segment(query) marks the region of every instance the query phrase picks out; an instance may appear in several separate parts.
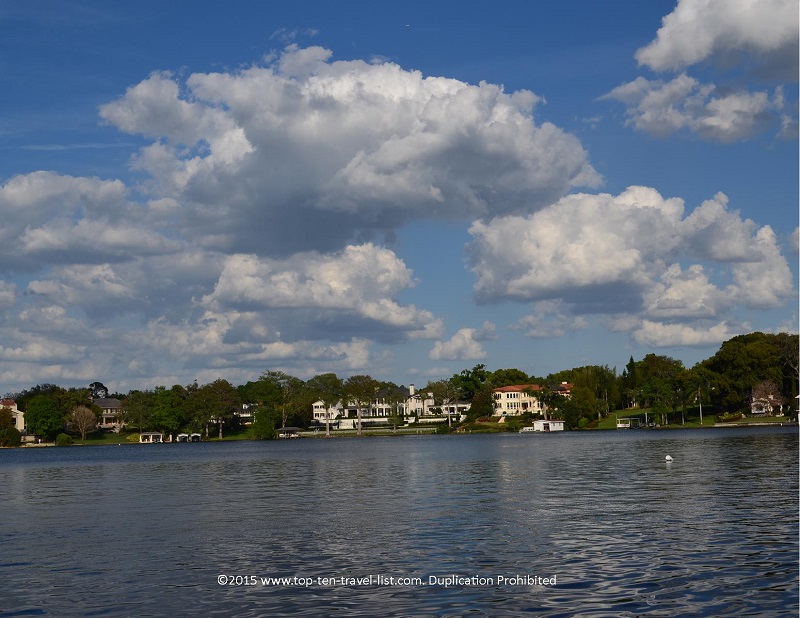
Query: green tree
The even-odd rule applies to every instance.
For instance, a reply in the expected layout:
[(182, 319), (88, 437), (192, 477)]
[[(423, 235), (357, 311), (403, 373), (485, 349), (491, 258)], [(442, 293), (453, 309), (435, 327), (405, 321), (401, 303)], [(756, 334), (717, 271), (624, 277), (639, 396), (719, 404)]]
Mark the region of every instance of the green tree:
[(380, 385), (380, 390), (378, 395), (390, 408), (389, 420), (392, 425), (395, 432), (398, 426), (404, 424), (404, 418), (403, 405), (408, 398), (405, 390), (393, 383), (389, 382), (385, 382)]
[(797, 381), (792, 366), (792, 352), (783, 347), (791, 348), (791, 335), (773, 335), (756, 332), (735, 337), (723, 343), (718, 352), (712, 357), (698, 364), (710, 374), (710, 382), (713, 387), (712, 398), (713, 403), (720, 411), (742, 412), (747, 410), (749, 398), (754, 386), (760, 382), (767, 380), (789, 388)]
[(325, 417), (326, 436), (330, 436), (330, 420), (328, 411), (342, 399), (343, 393), (343, 381), (334, 373), (326, 373), (314, 376), (306, 382), (306, 386), (313, 395), (316, 400), (321, 400), (325, 408), (326, 418)]
[(88, 388), (92, 397), (95, 398), (108, 398), (108, 389), (105, 385), (100, 382), (92, 382)]
[(641, 386), (636, 363), (631, 355), (629, 362), (619, 379), (619, 389), (621, 394), (624, 399), (624, 407), (631, 408), (640, 405), (638, 398), (640, 392)]
[(675, 397), (675, 379), (684, 369), (682, 362), (667, 356), (648, 354), (637, 365), (637, 372), (640, 381), (643, 405), (669, 409)]
[(0, 410), (0, 447), (15, 447), (21, 445), (21, 435), (14, 425), (13, 413), (11, 409), (3, 406)]
[(78, 405), (91, 406), (91, 392), (86, 388), (71, 388), (67, 389), (59, 388), (51, 394), (63, 417), (67, 418)]
[(466, 415), (468, 421), (473, 421), (479, 418), (491, 416), (494, 412), (494, 400), (491, 385), (486, 384), (473, 394), (471, 401), (470, 408)]
[(269, 398), (265, 405), (279, 411), (281, 415), (281, 428), (286, 427), (290, 417), (294, 417), (304, 424), (310, 418), (313, 395), (302, 380), (280, 371), (265, 371), (258, 380), (265, 383), (262, 387)]
[(380, 385), (378, 381), (367, 375), (354, 375), (347, 379), (344, 384), (345, 399), (357, 406), (357, 435), (362, 436), (362, 416), (364, 407), (368, 409), (375, 398)]
[(226, 379), (218, 379), (213, 382), (205, 385), (200, 388), (191, 396), (194, 401), (195, 419), (205, 427), (206, 435), (208, 435), (208, 425), (215, 422), (218, 426), (220, 440), (223, 436), (223, 425), (227, 424), (232, 427), (236, 414), (241, 407), (241, 401), (238, 391)]
[(268, 408), (264, 406), (258, 406), (255, 411), (253, 424), (251, 428), (251, 433), (252, 437), (259, 440), (272, 439), (275, 437), (275, 433), (276, 423), (279, 419), (277, 410)]
[(800, 375), (800, 362), (798, 359), (800, 342), (797, 334), (779, 333), (774, 340), (782, 367), (784, 379), (782, 386), (782, 395), (789, 401), (794, 401), (798, 394), (798, 379)]
[(490, 375), (483, 364), (478, 364), (470, 370), (464, 370), (459, 374), (454, 375), (451, 380), (458, 388), (464, 398), (468, 401), (472, 401), (476, 394), (486, 386), (490, 386), (489, 379)]
[(11, 395), (10, 398), (14, 400), (20, 410), (27, 410), (27, 405), (29, 401), (38, 395), (46, 395), (50, 396), (60, 389), (56, 384), (44, 383)]
[[(443, 410), (454, 404), (456, 404), (462, 395), (459, 385), (452, 379), (445, 379), (431, 382), (422, 391), (433, 393), (434, 399), (434, 403), (442, 406)], [(452, 423), (451, 414), (447, 413), (449, 427)]]
[(492, 372), (488, 378), (488, 381), (492, 384), (493, 388), (498, 388), (503, 386), (527, 384), (530, 380), (529, 376), (520, 370), (515, 368), (511, 368), (507, 369), (499, 369)]
[(531, 387), (524, 389), (524, 392), (530, 396), (537, 398), (541, 402), (542, 408), (542, 413), (545, 419), (552, 418), (560, 408), (566, 398), (557, 390), (557, 386), (560, 382), (543, 385), (538, 391)]
[(153, 399), (152, 392), (148, 391), (140, 391), (136, 390), (129, 393), (126, 399), (122, 400), (122, 415), (125, 424), (136, 428), (139, 433), (150, 428), (150, 422), (152, 414)]
[(593, 418), (596, 412), (596, 399), (591, 391), (585, 387), (576, 387), (572, 390), (570, 398), (563, 397), (561, 402), (560, 400), (557, 414), (564, 420), (565, 429), (570, 430), (578, 428)]
[(185, 401), (188, 396), (186, 389), (180, 385), (174, 385), (170, 390), (163, 386), (157, 386), (150, 395), (150, 413), (149, 426), (156, 430), (171, 433), (176, 432), (187, 426), (190, 421), (186, 410)]
[(45, 439), (51, 440), (64, 429), (64, 415), (62, 414), (52, 396), (48, 395), (37, 395), (28, 402), (25, 414), (29, 433), (39, 436)]

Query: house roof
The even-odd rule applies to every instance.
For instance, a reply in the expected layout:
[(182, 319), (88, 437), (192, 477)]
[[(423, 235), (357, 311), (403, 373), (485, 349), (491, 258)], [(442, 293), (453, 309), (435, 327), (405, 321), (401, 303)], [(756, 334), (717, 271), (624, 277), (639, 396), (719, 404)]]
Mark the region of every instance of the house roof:
[(121, 404), (120, 400), (113, 398), (94, 398), (92, 403), (104, 409), (121, 408)]
[(510, 385), (497, 388), (492, 390), (495, 392), (514, 392), (533, 391), (537, 391), (542, 390), (541, 386), (534, 384), (529, 384), (527, 385)]

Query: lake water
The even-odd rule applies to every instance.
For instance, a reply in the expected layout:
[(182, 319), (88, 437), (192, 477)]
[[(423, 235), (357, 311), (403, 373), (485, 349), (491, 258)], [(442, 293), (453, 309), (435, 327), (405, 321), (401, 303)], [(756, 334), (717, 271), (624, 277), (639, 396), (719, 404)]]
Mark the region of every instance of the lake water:
[(542, 435), (480, 435), (315, 439), (257, 442), (20, 449), (0, 451), (0, 616), (70, 615), (95, 616), (215, 615), (220, 616), (340, 615), (483, 616), (677, 616), (798, 616), (798, 430), (788, 428), (585, 432)]

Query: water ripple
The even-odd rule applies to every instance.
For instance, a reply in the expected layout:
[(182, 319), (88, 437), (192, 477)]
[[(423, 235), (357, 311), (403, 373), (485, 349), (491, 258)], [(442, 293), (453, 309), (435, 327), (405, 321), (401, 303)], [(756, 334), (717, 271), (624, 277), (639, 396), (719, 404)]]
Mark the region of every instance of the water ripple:
[[(798, 615), (798, 431), (777, 429), (736, 431), (598, 432), (543, 436), (425, 436), (390, 439), (303, 440), (268, 443), (166, 445), (0, 451), (0, 484), (4, 490), (0, 519), (4, 561), (0, 563), (0, 615), (156, 616), (191, 613), (219, 616), (371, 616), (389, 613), (419, 616), (620, 616), (729, 615), (794, 616)], [(219, 576), (290, 577), (287, 584), (218, 585)], [(406, 585), (358, 582), (371, 576), (420, 578)], [(480, 583), (436, 584), (452, 576), (483, 579)], [(543, 585), (530, 577), (556, 578), (556, 585)], [(665, 451), (676, 460), (664, 466)]]

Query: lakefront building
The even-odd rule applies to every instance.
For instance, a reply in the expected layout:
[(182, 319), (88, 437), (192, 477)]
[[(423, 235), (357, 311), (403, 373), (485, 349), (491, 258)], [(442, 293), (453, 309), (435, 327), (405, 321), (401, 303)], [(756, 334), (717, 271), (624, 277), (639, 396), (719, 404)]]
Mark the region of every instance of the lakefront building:
[[(411, 384), (408, 388), (401, 386), (392, 390), (384, 389), (378, 392), (373, 400), (367, 405), (361, 406), (362, 425), (387, 424), (390, 418), (401, 414), (406, 422), (433, 420), (439, 421), (448, 414), (457, 419), (469, 410), (471, 403), (464, 401), (454, 401), (437, 405), (432, 393), (421, 393)], [(358, 415), (359, 407), (358, 403), (339, 401), (328, 408), (321, 399), (312, 404), (312, 417), (315, 424), (325, 425), (328, 421), (332, 426), (344, 429), (354, 428), (353, 422)]]
[(101, 415), (99, 428), (109, 431), (119, 432), (124, 427), (122, 404), (120, 400), (115, 398), (94, 398), (91, 403), (101, 409)]
[(15, 401), (11, 399), (2, 399), (0, 402), (0, 408), (6, 408), (11, 411), (12, 419), (15, 428), (21, 433), (25, 433), (26, 427), (23, 411), (19, 410)]
[(511, 385), (497, 388), (493, 390), (494, 409), (493, 416), (518, 416), (528, 412), (534, 414), (543, 414), (543, 405), (537, 394), (542, 390), (541, 386), (534, 384), (526, 384), (524, 385)]
[[(521, 385), (510, 385), (493, 389), (494, 415), (502, 417), (509, 416), (519, 416), (526, 413), (530, 413), (534, 415), (540, 415), (546, 418), (548, 407), (543, 397), (546, 388), (536, 384), (525, 384)], [(567, 382), (562, 382), (552, 389), (552, 393), (568, 398), (574, 385)]]

